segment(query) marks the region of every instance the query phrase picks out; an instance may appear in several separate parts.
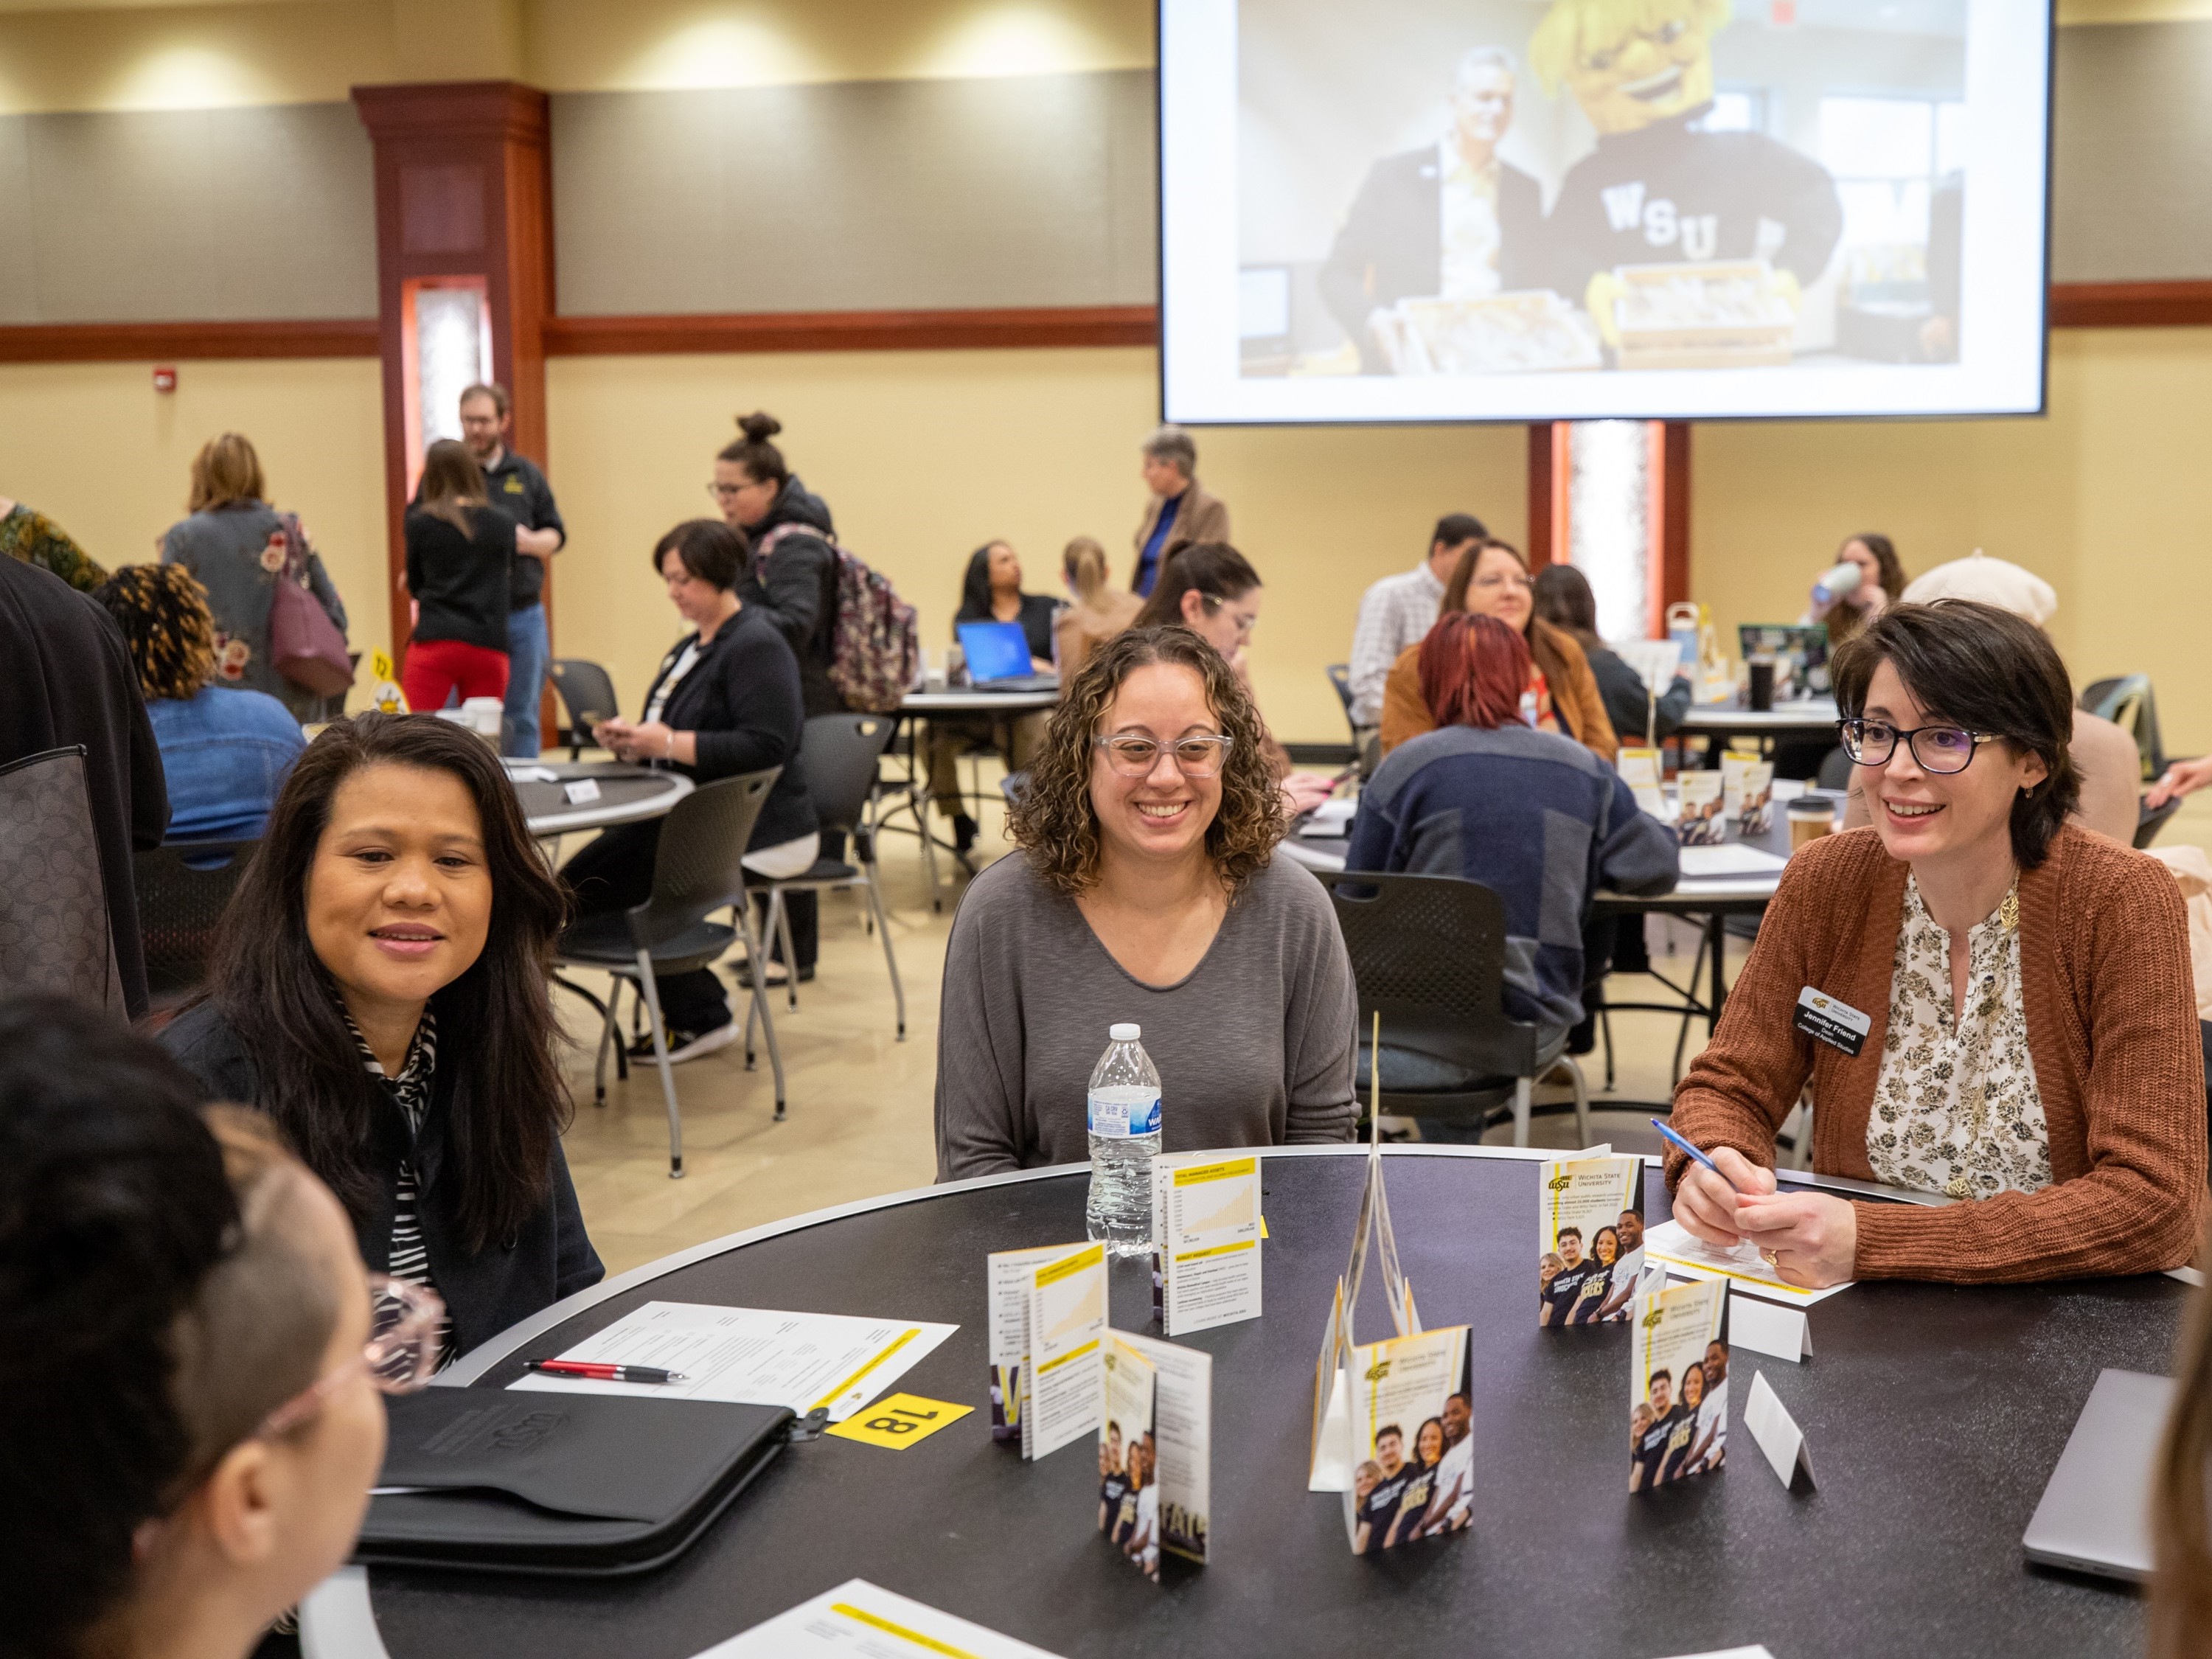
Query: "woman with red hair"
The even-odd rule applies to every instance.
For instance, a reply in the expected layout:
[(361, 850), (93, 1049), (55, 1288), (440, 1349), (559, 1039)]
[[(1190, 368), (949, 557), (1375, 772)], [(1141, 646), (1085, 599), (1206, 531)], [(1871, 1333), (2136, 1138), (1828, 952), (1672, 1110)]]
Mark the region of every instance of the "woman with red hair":
[(1532, 656), (1522, 633), (1496, 616), (1446, 612), (1417, 648), (1418, 682), (1434, 729), (1407, 739), (1389, 753), (1362, 793), (1347, 847), (1346, 870), (1452, 876), (1477, 882), (1496, 891), (1504, 908), (1509, 934), (1503, 999), (1509, 1016), (1561, 1031), (1583, 1021), (1583, 928), (1589, 896), (1600, 888), (1646, 896), (1671, 890), (1679, 875), (1674, 833), (1638, 809), (1628, 787), (1586, 745), (1530, 724)]

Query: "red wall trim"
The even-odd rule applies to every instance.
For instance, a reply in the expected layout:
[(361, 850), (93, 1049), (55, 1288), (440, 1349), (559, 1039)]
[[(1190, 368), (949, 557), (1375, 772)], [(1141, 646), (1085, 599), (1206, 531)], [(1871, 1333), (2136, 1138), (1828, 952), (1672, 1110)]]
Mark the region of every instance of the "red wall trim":
[(374, 357), (379, 353), (379, 325), (375, 318), (267, 321), (69, 324), (0, 325), (0, 362), (164, 362), (173, 360), (265, 358)]
[(2051, 289), (2049, 319), (2052, 328), (2187, 326), (2212, 324), (2212, 281), (2174, 281), (2169, 282), (2054, 284)]
[(1158, 339), (1158, 310), (1152, 305), (1014, 308), (633, 316), (553, 316), (545, 320), (544, 337), (547, 356), (563, 356), (1157, 345)]

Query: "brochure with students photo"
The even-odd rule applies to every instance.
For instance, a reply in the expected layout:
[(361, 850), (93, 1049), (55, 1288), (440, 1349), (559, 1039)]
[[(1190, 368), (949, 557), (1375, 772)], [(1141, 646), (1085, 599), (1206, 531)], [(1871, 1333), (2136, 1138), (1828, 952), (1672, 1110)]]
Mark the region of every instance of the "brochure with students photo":
[(1723, 816), (1723, 778), (1719, 772), (1698, 769), (1683, 769), (1677, 774), (1678, 814), (1675, 824), (1679, 842), (1683, 846), (1717, 845), (1725, 841), (1726, 826)]
[(1028, 1354), (1031, 1379), (1023, 1407), (1024, 1456), (1038, 1459), (1096, 1431), (1103, 1403), (1102, 1351), (1107, 1333), (1108, 1274), (1103, 1244), (1094, 1243), (1030, 1270), (1028, 1296)]
[(1626, 1321), (1644, 1261), (1641, 1196), (1642, 1159), (1631, 1156), (1577, 1157), (1545, 1162), (1540, 1166), (1539, 1326), (1552, 1328)]
[(1722, 771), (1724, 817), (1736, 823), (1741, 835), (1762, 835), (1771, 830), (1774, 772), (1772, 763), (1752, 754), (1731, 750), (1723, 755)]
[(1724, 1280), (1680, 1285), (1638, 1295), (1633, 1303), (1630, 1412), (1631, 1492), (1644, 1492), (1677, 1480), (1719, 1469), (1723, 1464), (1727, 1429), (1728, 1347), (1722, 1339), (1728, 1294)]
[(1462, 1326), (1395, 1338), (1352, 1350), (1343, 1376), (1352, 1435), (1352, 1484), (1344, 1498), (1346, 1528), (1354, 1553), (1368, 1554), (1462, 1529), (1471, 1522), (1471, 1407), (1469, 1328)]
[(1098, 1523), (1102, 1534), (1157, 1582), (1164, 1552), (1205, 1565), (1210, 1553), (1211, 1357), (1201, 1352), (1130, 1333), (1109, 1332), (1103, 1357), (1103, 1398), (1099, 1453), (1101, 1485)]

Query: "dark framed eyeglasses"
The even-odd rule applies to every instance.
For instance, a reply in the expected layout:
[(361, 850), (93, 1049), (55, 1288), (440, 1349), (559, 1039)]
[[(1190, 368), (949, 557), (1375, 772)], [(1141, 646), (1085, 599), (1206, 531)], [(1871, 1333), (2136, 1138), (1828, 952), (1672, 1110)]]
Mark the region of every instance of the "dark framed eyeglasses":
[(1966, 770), (1981, 744), (2000, 740), (2000, 734), (1980, 732), (1952, 725), (1930, 725), (1908, 730), (1899, 729), (1884, 721), (1855, 719), (1838, 722), (1840, 744), (1853, 763), (1875, 768), (1888, 763), (1900, 738), (1907, 743), (1917, 765), (1931, 775), (1952, 775)]
[(1219, 774), (1233, 740), (1224, 734), (1191, 734), (1166, 744), (1147, 736), (1125, 732), (1094, 737), (1093, 746), (1104, 752), (1110, 768), (1120, 775), (1139, 778), (1151, 775), (1164, 749), (1169, 751), (1180, 772), (1188, 778), (1208, 778)]

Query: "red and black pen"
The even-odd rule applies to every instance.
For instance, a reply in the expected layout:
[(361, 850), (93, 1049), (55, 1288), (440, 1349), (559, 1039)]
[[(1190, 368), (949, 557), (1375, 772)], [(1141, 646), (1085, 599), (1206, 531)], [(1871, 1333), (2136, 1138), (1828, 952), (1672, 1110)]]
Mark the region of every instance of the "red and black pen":
[(548, 1359), (529, 1362), (526, 1369), (550, 1375), (643, 1384), (665, 1384), (687, 1380), (684, 1374), (652, 1367), (561, 1359)]

